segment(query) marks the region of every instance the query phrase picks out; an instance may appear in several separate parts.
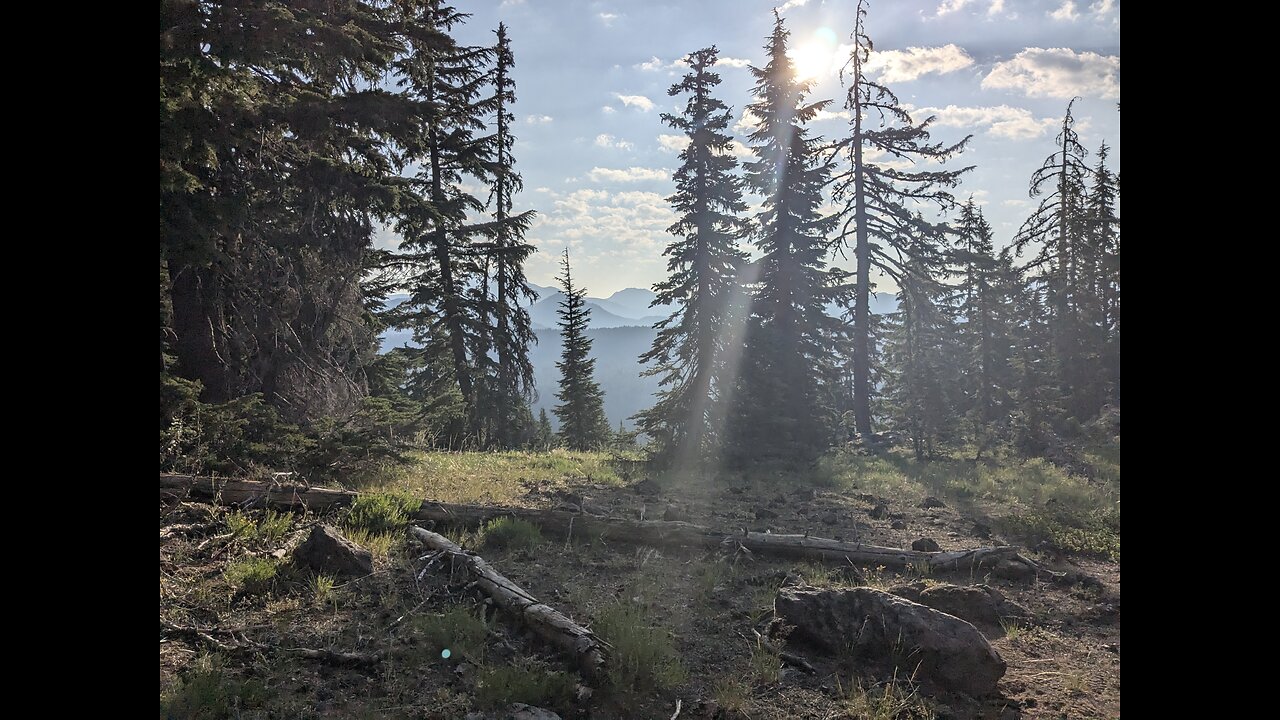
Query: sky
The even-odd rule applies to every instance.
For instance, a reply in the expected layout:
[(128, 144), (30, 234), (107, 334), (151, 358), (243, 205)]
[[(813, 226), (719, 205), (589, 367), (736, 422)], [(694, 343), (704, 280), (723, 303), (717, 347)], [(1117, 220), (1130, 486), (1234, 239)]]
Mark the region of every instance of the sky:
[[(847, 58), (855, 1), (844, 0), (454, 0), (458, 9), (473, 15), (455, 34), (462, 43), (489, 44), (499, 20), (507, 23), (516, 61), (516, 161), (526, 187), (515, 206), (538, 211), (527, 237), (538, 249), (525, 266), (530, 282), (553, 286), (560, 254), (568, 247), (576, 276), (593, 296), (604, 297), (626, 287), (649, 287), (666, 277), (667, 228), (676, 218), (668, 203), (683, 137), (661, 121), (661, 112), (680, 113), (686, 98), (666, 94), (686, 66), (679, 60), (690, 51), (714, 45), (720, 50), (718, 95), (732, 110), (740, 139), (747, 131), (741, 108), (752, 102), (750, 65), (762, 65), (774, 7), (778, 7), (791, 34), (790, 50), (799, 72), (816, 80), (810, 100), (831, 99), (830, 113), (808, 125), (812, 134), (835, 140), (849, 131), (838, 70)], [(933, 114), (933, 139), (954, 142), (972, 133), (969, 148), (946, 167), (974, 166), (954, 195), (976, 199), (993, 225), (998, 246), (1007, 245), (1035, 203), (1027, 194), (1028, 179), (1050, 153), (1069, 100), (1078, 95), (1073, 114), (1091, 166), (1102, 140), (1112, 148), (1109, 165), (1120, 171), (1120, 0), (871, 0), (866, 26), (876, 51), (872, 59), (875, 77), (895, 92), (917, 121)], [(383, 228), (377, 240), (380, 246), (394, 246), (394, 233)], [(895, 290), (882, 281), (877, 290)]]

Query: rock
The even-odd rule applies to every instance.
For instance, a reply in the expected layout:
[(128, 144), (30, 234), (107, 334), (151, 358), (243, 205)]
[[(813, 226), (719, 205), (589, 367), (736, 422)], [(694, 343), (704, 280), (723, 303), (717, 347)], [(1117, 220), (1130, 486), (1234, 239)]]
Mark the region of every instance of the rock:
[(821, 521), (826, 524), (830, 525), (834, 525), (838, 523), (840, 519), (839, 515), (834, 511), (825, 512), (821, 517)]
[(960, 533), (953, 531), (951, 531), (946, 534), (950, 538), (958, 538), (960, 537)]
[(931, 538), (920, 538), (913, 541), (911, 546), (912, 550), (923, 552), (936, 552), (940, 551), (940, 547), (936, 541)]
[(632, 486), (633, 491), (638, 494), (646, 496), (657, 496), (660, 492), (661, 488), (653, 479), (646, 478)]
[(998, 590), (987, 585), (959, 586), (948, 584), (928, 586), (921, 583), (891, 587), (890, 593), (964, 620), (984, 630), (998, 632), (1002, 619), (1009, 618), (1024, 620), (1030, 617), (1029, 611), (1021, 605), (1009, 600)]
[(689, 521), (690, 517), (687, 512), (686, 512), (674, 505), (668, 505), (665, 510), (663, 516), (663, 520), (668, 521)]
[(326, 525), (316, 525), (307, 539), (293, 551), (292, 561), (295, 566), (308, 569), (317, 574), (351, 577), (362, 577), (372, 572), (372, 556), (370, 551), (357, 545), (344, 537), (338, 530)]
[(916, 670), (920, 679), (946, 689), (977, 696), (993, 692), (1006, 669), (1005, 662), (976, 628), (966, 621), (888, 593), (870, 588), (827, 590), (803, 587), (780, 588), (775, 598), (775, 613), (796, 628), (792, 636), (805, 639), (831, 652), (842, 653), (850, 650), (859, 657), (889, 665), (896, 664)]
[(890, 525), (891, 529), (900, 530), (907, 528), (907, 523), (902, 520), (893, 520)]
[(991, 537), (992, 529), (984, 523), (975, 521), (973, 525), (972, 534), (976, 537), (984, 539), (988, 539)]
[(875, 495), (864, 493), (858, 493), (854, 497), (862, 501), (875, 504), (878, 503), (878, 499)]
[(886, 519), (889, 515), (889, 511), (888, 506), (882, 502), (874, 506), (869, 512), (870, 517), (877, 519)]
[(784, 506), (788, 504), (788, 501), (785, 495), (779, 493), (771, 502), (770, 504), (775, 507), (780, 506)]
[(928, 496), (919, 503), (918, 507), (927, 509), (929, 508), (946, 507), (945, 503), (936, 497)]
[(998, 561), (992, 570), (993, 575), (1007, 579), (1022, 581), (1033, 579), (1037, 574), (1033, 568), (1022, 562), (1006, 558)]
[(760, 520), (775, 519), (779, 516), (777, 512), (766, 508), (758, 508), (754, 510), (756, 519)]

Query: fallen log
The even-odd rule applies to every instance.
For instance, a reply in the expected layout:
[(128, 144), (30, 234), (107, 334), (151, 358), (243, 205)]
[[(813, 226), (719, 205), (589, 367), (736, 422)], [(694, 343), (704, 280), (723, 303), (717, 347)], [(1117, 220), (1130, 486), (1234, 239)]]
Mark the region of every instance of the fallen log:
[[(368, 654), (301, 647), (282, 647), (254, 641), (247, 637), (244, 630), (211, 628), (203, 629), (191, 626), (182, 626), (166, 622), (162, 619), (160, 623), (161, 634), (181, 637), (191, 642), (202, 644), (220, 652), (231, 654), (278, 652), (290, 653), (306, 659), (336, 665), (351, 667), (367, 667), (379, 664), (383, 658), (381, 653)], [(221, 634), (231, 638), (231, 642), (223, 642), (213, 636)]]
[(338, 506), (350, 505), (359, 493), (335, 489), (317, 488), (304, 485), (186, 475), (166, 474), (160, 474), (160, 491), (162, 497), (190, 498), (217, 502), (221, 504), (254, 507), (274, 507), (290, 509), (308, 509), (316, 511)]
[[(750, 532), (724, 533), (687, 522), (603, 517), (560, 510), (466, 505), (423, 501), (411, 520), (463, 527), (474, 527), (496, 518), (509, 517), (528, 521), (548, 532), (585, 534), (610, 540), (664, 547), (728, 548), (791, 558), (891, 567), (919, 567), (931, 570), (968, 570), (983, 566), (1016, 569), (1029, 576), (1039, 573), (1055, 577), (1059, 575), (1022, 556), (1017, 546), (988, 547), (959, 551), (932, 552), (908, 550), (802, 535)], [(353, 492), (297, 485), (161, 474), (161, 491), (175, 496), (218, 500), (225, 504), (243, 504), (316, 510), (350, 504), (359, 495)]]
[(411, 534), (428, 549), (444, 553), (463, 565), (475, 579), (475, 585), (499, 607), (513, 614), (538, 635), (574, 658), (577, 664), (588, 678), (602, 676), (606, 655), (605, 644), (591, 632), (553, 608), (540, 602), (513, 582), (496, 571), (480, 556), (467, 552), (444, 536), (419, 527), (411, 527)]

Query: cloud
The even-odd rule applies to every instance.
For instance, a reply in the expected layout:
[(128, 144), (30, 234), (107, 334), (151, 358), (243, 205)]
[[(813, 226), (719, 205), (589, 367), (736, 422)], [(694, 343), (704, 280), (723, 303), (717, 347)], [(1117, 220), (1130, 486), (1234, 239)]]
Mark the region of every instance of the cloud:
[(940, 17), (960, 10), (972, 3), (972, 0), (944, 0), (938, 7), (935, 15)]
[(1089, 5), (1089, 10), (1096, 15), (1107, 15), (1115, 9), (1115, 0), (1099, 0)]
[(658, 71), (666, 67), (666, 64), (659, 58), (653, 55), (650, 60), (632, 66), (643, 71)]
[(607, 115), (616, 113), (616, 109), (611, 106), (607, 105), (602, 107), (602, 112)]
[(969, 128), (984, 127), (989, 135), (1012, 140), (1021, 140), (1039, 137), (1059, 122), (1053, 118), (1036, 119), (1030, 111), (1024, 108), (1003, 105), (988, 107), (968, 107), (949, 105), (943, 108), (925, 107), (911, 110), (914, 119), (919, 120), (929, 116), (935, 116), (934, 124), (939, 126)]
[(499, 6), (501, 8), (505, 8), (523, 5), (525, 4), (525, 0), (502, 0)]
[(755, 131), (761, 121), (748, 109), (744, 109), (740, 120), (733, 125), (733, 130), (739, 135), (747, 135)]
[(839, 110), (835, 111), (819, 110), (813, 119), (814, 123), (827, 120), (838, 119), (848, 121), (853, 117), (848, 110)]
[(974, 61), (964, 49), (954, 44), (949, 44), (945, 46), (927, 48), (911, 47), (904, 51), (894, 50), (873, 52), (867, 64), (867, 72), (878, 73), (881, 80), (891, 83), (911, 81), (930, 73), (945, 74), (957, 71), (973, 65)]
[(994, 17), (1002, 13), (1005, 8), (1005, 0), (992, 0), (988, 8), (987, 13), (987, 17)]
[[(649, 60), (632, 66), (636, 69), (648, 72), (655, 72), (668, 69), (670, 75), (690, 68), (683, 57), (678, 58), (668, 63), (653, 55)], [(715, 67), (744, 68), (748, 67), (753, 63), (749, 59), (730, 57), (719, 57)]]
[(670, 180), (672, 174), (670, 170), (662, 168), (633, 167), (625, 169), (617, 169), (594, 167), (588, 172), (588, 177), (594, 182), (632, 182)]
[(547, 249), (570, 246), (587, 251), (589, 257), (609, 256), (618, 259), (628, 259), (655, 262), (668, 239), (666, 230), (676, 219), (675, 213), (662, 195), (653, 192), (637, 191), (610, 192), (602, 189), (581, 189), (565, 195), (557, 196), (549, 209), (539, 213), (529, 236), (541, 247)]
[(528, 124), (547, 124), (552, 122), (553, 118), (548, 115), (541, 115), (535, 114), (533, 115), (526, 116), (525, 121)]
[(630, 151), (634, 149), (633, 144), (627, 141), (618, 139), (612, 135), (608, 134), (598, 134), (593, 143), (598, 147), (618, 149)]
[(614, 96), (618, 98), (626, 107), (635, 107), (646, 112), (654, 108), (654, 103), (646, 97), (641, 95), (626, 95), (614, 92)]
[(689, 139), (686, 135), (680, 134), (662, 134), (657, 137), (659, 146), (663, 149), (670, 152), (681, 152), (689, 143)]
[(611, 26), (614, 21), (619, 18), (619, 15), (614, 13), (600, 12), (597, 16), (605, 26)]
[(748, 59), (731, 57), (721, 57), (717, 59), (716, 67), (723, 66), (737, 68), (748, 68), (752, 63), (752, 61)]
[(756, 159), (754, 152), (747, 146), (736, 140), (732, 140), (729, 145), (727, 154), (731, 154), (739, 159)]
[(808, 0), (789, 0), (777, 8), (780, 14), (795, 7), (801, 7), (807, 4)]
[(1013, 58), (996, 64), (982, 82), (983, 89), (1002, 89), (1017, 90), (1031, 97), (1049, 97), (1067, 99), (1079, 95), (1114, 99), (1120, 95), (1120, 58), (1115, 56), (1104, 56), (1091, 52), (1077, 53), (1069, 48), (1026, 48)]
[(1065, 0), (1058, 9), (1048, 13), (1049, 17), (1056, 21), (1063, 22), (1075, 22), (1080, 16), (1076, 7), (1076, 3), (1072, 0)]

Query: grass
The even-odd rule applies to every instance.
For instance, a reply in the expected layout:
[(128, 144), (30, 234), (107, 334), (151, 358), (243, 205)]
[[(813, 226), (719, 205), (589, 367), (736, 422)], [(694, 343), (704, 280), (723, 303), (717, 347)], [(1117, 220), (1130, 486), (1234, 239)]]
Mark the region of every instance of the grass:
[(311, 591), (314, 602), (319, 605), (323, 605), (333, 602), (336, 609), (335, 586), (336, 582), (334, 576), (321, 574), (312, 576), (309, 582), (309, 587)]
[(781, 661), (779, 655), (758, 639), (751, 648), (751, 655), (749, 660), (751, 677), (757, 684), (770, 685), (777, 683), (780, 677)]
[(687, 677), (687, 672), (672, 641), (670, 634), (663, 628), (652, 625), (648, 612), (634, 604), (623, 602), (609, 605), (597, 617), (592, 629), (611, 646), (608, 671), (610, 681), (614, 689), (624, 694), (653, 689), (663, 690), (683, 683)]
[(966, 515), (979, 516), (987, 509), (1000, 529), (1031, 546), (1044, 542), (1058, 549), (1119, 560), (1120, 543), (1120, 496), (1119, 445), (1092, 447), (1083, 453), (1093, 464), (1094, 480), (1072, 475), (1043, 459), (1002, 458), (999, 463), (943, 458), (920, 463), (901, 449), (874, 457), (835, 452), (823, 458), (820, 465), (836, 487), (898, 498), (900, 502), (914, 504), (928, 495), (943, 496), (960, 507)]
[(224, 577), (232, 586), (248, 595), (258, 595), (268, 593), (274, 584), (279, 562), (273, 559), (258, 557), (243, 557), (230, 562), (224, 572)]
[(747, 709), (751, 698), (750, 689), (738, 674), (728, 673), (714, 677), (712, 684), (712, 696), (717, 705), (724, 710), (728, 717), (746, 714)]
[(410, 629), (430, 658), (440, 658), (443, 650), (448, 649), (451, 657), (460, 656), (474, 662), (478, 662), (483, 658), (484, 645), (488, 630), (485, 623), (469, 612), (460, 608), (455, 608), (442, 615), (427, 615), (415, 617), (411, 620)]
[(353, 502), (344, 519), (343, 524), (348, 531), (365, 531), (371, 534), (382, 534), (399, 532), (408, 525), (411, 513), (418, 509), (420, 500), (403, 493), (369, 493), (361, 495)]
[(273, 546), (283, 541), (292, 528), (293, 516), (289, 513), (269, 509), (261, 514), (261, 518), (256, 521), (250, 513), (235, 511), (228, 513), (225, 518), (225, 523), (232, 536), (231, 541), (254, 546)]
[(557, 449), (549, 452), (510, 451), (506, 452), (426, 452), (417, 454), (415, 462), (381, 481), (376, 488), (429, 498), (442, 502), (507, 505), (518, 505), (530, 489), (564, 488), (585, 483), (620, 486), (625, 483), (617, 468), (627, 466), (628, 462), (615, 463), (612, 454), (601, 452), (579, 452)]
[(895, 681), (880, 686), (866, 687), (861, 682), (856, 680), (847, 688), (837, 678), (842, 707), (849, 717), (861, 720), (933, 720), (937, 715), (927, 702), (918, 696), (914, 688), (906, 690)]
[(1001, 618), (999, 622), (1006, 638), (1011, 642), (1016, 640), (1023, 634), (1023, 627), (1018, 621), (1009, 619)]
[(568, 672), (550, 670), (540, 663), (529, 661), (519, 665), (485, 667), (479, 675), (475, 691), (475, 698), (478, 705), (491, 708), (504, 707), (514, 703), (521, 703), (566, 712), (572, 707), (576, 682)]
[(525, 520), (507, 517), (501, 517), (489, 521), (483, 526), (481, 534), (483, 546), (489, 548), (515, 550), (521, 549), (530, 550), (543, 542), (543, 537), (538, 527)]
[(263, 684), (255, 680), (240, 680), (226, 674), (218, 656), (204, 656), (197, 658), (191, 669), (160, 697), (160, 720), (214, 720), (239, 716), (241, 710), (258, 707), (266, 700), (267, 692)]
[(388, 557), (391, 549), (396, 543), (399, 535), (388, 532), (374, 532), (364, 529), (348, 529), (345, 533), (347, 539), (369, 550), (375, 558), (384, 559)]

